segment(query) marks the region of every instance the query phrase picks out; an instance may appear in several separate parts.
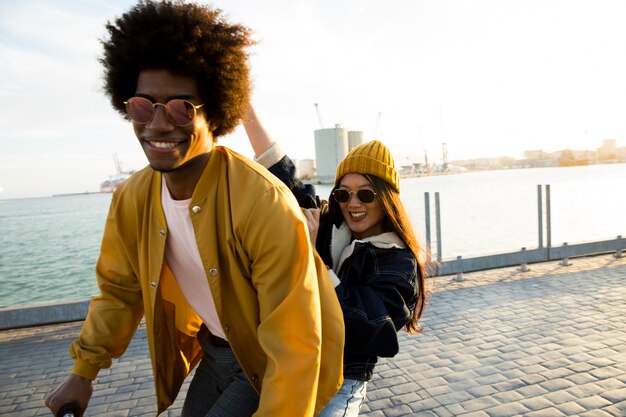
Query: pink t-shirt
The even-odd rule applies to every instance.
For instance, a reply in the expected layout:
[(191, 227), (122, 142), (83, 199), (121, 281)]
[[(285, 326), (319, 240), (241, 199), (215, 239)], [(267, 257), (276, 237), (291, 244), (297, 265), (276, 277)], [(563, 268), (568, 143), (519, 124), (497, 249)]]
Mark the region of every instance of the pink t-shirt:
[(162, 204), (168, 227), (168, 235), (165, 253), (166, 261), (173, 273), (181, 290), (188, 302), (213, 335), (226, 339), (225, 335), (220, 323), (197, 245), (189, 211), (189, 204), (192, 199), (182, 200), (173, 200), (163, 178), (162, 183)]

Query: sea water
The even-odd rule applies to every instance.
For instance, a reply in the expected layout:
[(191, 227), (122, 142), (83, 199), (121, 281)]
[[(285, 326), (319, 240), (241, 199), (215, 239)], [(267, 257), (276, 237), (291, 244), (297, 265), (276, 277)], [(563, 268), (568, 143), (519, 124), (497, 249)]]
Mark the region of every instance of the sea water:
[[(537, 247), (539, 238), (538, 222), (537, 185), (551, 184), (551, 229), (553, 246), (614, 238), (618, 235), (626, 236), (626, 163), (562, 168), (542, 168), (473, 172), (461, 174), (401, 179), (401, 195), (412, 223), (418, 232), (421, 242), (425, 243), (425, 213), (424, 194), (428, 191), (430, 198), (432, 248), (437, 248), (435, 228), (435, 193), (439, 193), (441, 220), (441, 253), (443, 260), (448, 259), (514, 251), (524, 247), (531, 249)], [(66, 196), (5, 200), (0, 200), (0, 306), (15, 306), (88, 298), (98, 293), (94, 271), (111, 194), (87, 194)], [(321, 198), (327, 199), (332, 186), (320, 185), (317, 190)]]

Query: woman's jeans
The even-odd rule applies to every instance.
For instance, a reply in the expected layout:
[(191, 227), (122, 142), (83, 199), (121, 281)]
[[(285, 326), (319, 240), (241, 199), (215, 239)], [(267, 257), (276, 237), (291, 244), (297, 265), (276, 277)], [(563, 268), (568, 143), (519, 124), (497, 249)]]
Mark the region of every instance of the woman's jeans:
[(333, 398), (324, 408), (318, 416), (319, 417), (354, 417), (359, 416), (360, 408), (365, 399), (366, 393), (366, 386), (367, 382), (353, 379), (345, 379), (338, 393)]
[(259, 396), (247, 379), (227, 342), (210, 334), (210, 333), (203, 325), (198, 335), (198, 339), (204, 351), (204, 355), (197, 368), (189, 387), (182, 411), (182, 417), (241, 417), (252, 416), (258, 408)]

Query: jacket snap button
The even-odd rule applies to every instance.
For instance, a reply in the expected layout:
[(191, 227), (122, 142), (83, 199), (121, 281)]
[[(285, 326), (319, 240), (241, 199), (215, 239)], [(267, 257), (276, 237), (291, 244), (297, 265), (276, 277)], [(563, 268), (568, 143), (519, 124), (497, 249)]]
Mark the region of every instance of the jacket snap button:
[(157, 283), (155, 281), (151, 281), (150, 284), (151, 288), (155, 288), (157, 287)]
[(159, 232), (160, 236), (165, 237), (166, 235), (166, 233), (164, 229), (161, 229)]
[(209, 271), (209, 275), (212, 276), (217, 276), (219, 272), (218, 273), (218, 269), (214, 268), (211, 268)]
[(254, 383), (256, 383), (258, 381), (258, 377), (255, 373), (251, 378)]
[(194, 214), (198, 214), (201, 210), (201, 207), (196, 205), (192, 207), (192, 211)]

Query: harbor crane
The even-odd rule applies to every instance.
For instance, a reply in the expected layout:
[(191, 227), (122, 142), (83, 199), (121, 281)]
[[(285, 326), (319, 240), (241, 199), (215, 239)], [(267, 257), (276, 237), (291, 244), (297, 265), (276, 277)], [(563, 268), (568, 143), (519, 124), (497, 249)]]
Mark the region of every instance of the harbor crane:
[(319, 109), (318, 103), (314, 103), (314, 104), (316, 111), (317, 117), (320, 125), (320, 129), (324, 129), (324, 125), (322, 121), (321, 115)]
[(116, 153), (113, 153), (114, 164), (116, 169), (116, 173), (118, 174), (122, 173), (122, 166), (121, 162), (118, 157)]

